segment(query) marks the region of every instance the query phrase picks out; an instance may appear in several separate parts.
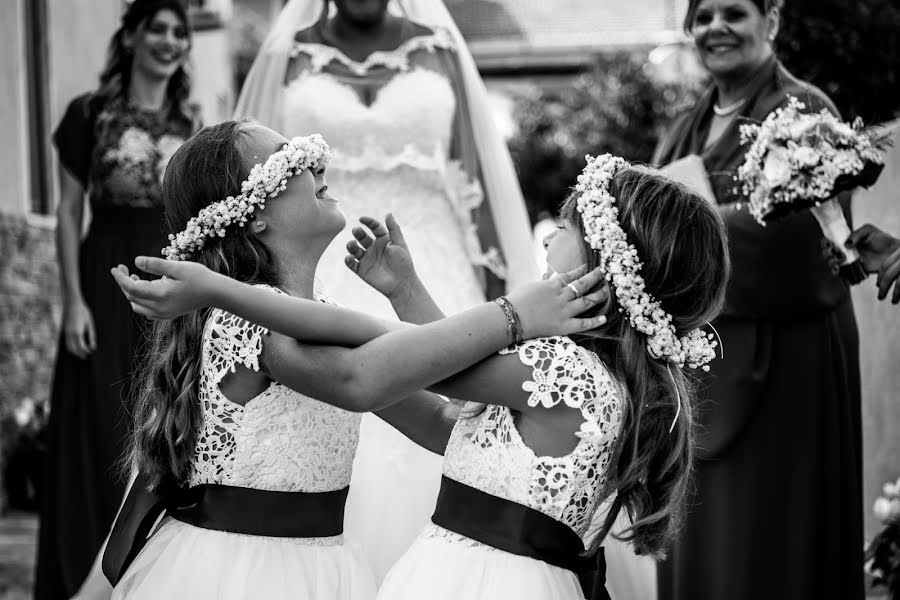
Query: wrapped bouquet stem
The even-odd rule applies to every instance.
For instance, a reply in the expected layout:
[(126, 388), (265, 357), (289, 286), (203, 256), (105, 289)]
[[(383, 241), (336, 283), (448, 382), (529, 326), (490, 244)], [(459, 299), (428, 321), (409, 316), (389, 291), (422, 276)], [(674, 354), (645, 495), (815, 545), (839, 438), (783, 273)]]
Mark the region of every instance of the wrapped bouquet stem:
[(846, 258), (840, 273), (851, 284), (859, 283), (867, 276), (856, 252), (845, 248), (844, 244), (851, 232), (840, 206), (834, 198), (842, 192), (873, 185), (883, 169), (887, 137), (865, 128), (858, 118), (852, 125), (842, 122), (825, 109), (817, 113), (804, 113), (805, 105), (794, 97), (789, 97), (787, 106), (774, 110), (762, 123), (741, 125), (741, 142), (750, 146), (735, 178), (742, 183), (742, 192), (748, 198), (751, 215), (763, 226), (788, 214), (810, 208), (825, 237), (844, 252)]
[(813, 206), (810, 209), (817, 221), (825, 237), (844, 253), (845, 258), (840, 267), (840, 275), (851, 284), (856, 284), (864, 280), (867, 275), (861, 263), (859, 254), (853, 248), (847, 248), (843, 245), (850, 236), (851, 231), (840, 205), (836, 200), (832, 199)]

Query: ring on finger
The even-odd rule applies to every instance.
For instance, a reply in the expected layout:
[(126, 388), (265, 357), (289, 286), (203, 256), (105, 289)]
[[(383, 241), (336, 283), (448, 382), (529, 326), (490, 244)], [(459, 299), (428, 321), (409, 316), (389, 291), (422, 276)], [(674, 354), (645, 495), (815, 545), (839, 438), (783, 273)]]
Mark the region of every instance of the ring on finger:
[(570, 288), (573, 292), (574, 294), (574, 298), (577, 298), (581, 296), (581, 294), (578, 289), (572, 282), (566, 284), (566, 287)]

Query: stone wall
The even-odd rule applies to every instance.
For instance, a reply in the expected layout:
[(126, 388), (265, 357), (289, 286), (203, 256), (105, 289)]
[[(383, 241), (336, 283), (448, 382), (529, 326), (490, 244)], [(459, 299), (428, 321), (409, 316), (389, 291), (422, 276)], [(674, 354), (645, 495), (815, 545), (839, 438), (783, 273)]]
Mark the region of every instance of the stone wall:
[[(48, 405), (60, 320), (60, 294), (55, 255), (54, 226), (49, 222), (37, 222), (22, 215), (0, 212), (0, 468), (5, 464), (4, 455), (15, 440), (18, 428), (15, 422), (14, 410), (29, 399), (36, 405)], [(3, 487), (0, 485), (0, 513), (6, 504)]]

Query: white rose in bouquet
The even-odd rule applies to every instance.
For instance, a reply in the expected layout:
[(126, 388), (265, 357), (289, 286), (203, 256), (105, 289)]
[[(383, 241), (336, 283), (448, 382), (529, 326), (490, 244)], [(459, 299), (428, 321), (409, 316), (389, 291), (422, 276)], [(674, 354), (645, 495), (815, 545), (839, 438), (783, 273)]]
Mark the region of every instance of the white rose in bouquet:
[(792, 153), (794, 160), (802, 167), (812, 167), (817, 165), (821, 158), (820, 153), (812, 148), (804, 146), (798, 146)]
[(770, 150), (764, 161), (763, 174), (770, 187), (779, 187), (789, 182), (791, 178), (791, 169), (787, 152), (781, 148)]

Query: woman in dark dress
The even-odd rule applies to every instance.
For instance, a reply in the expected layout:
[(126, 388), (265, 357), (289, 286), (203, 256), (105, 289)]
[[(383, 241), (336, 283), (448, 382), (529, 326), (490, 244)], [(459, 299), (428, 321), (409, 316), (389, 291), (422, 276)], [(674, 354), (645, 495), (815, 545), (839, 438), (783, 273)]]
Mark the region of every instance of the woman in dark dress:
[[(724, 312), (714, 324), (724, 343), (724, 360), (713, 361), (700, 416), (702, 430), (696, 468), (696, 486), (682, 538), (659, 569), (660, 600), (816, 599), (855, 600), (863, 597), (863, 528), (861, 424), (858, 331), (847, 286), (831, 271), (820, 249), (821, 232), (812, 215), (805, 212), (764, 227), (758, 226), (734, 190), (734, 176), (746, 149), (740, 145), (738, 128), (742, 118), (760, 121), (794, 95), (814, 111), (836, 108), (819, 89), (792, 76), (773, 55), (772, 43), (777, 33), (782, 0), (691, 0), (685, 26), (714, 82), (693, 109), (673, 126), (658, 148), (654, 162), (663, 165), (692, 154), (700, 156), (728, 228), (733, 269)], [(841, 198), (847, 212), (850, 198)]]
[[(83, 582), (114, 518), (126, 486), (117, 469), (122, 456), (129, 423), (127, 402), (131, 375), (142, 337), (142, 323), (135, 317), (109, 274), (110, 268), (141, 254), (158, 254), (166, 242), (162, 226), (161, 178), (169, 158), (181, 143), (198, 128), (196, 110), (188, 104), (189, 82), (185, 67), (191, 43), (185, 4), (175, 0), (135, 0), (129, 7), (109, 46), (108, 60), (97, 91), (77, 97), (69, 105), (53, 137), (59, 156), (60, 197), (57, 240), (64, 303), (63, 324), (52, 391), (48, 441), (48, 463), (41, 515), (35, 597), (57, 599), (72, 596)], [(85, 192), (90, 200), (91, 223), (86, 238), (80, 242)]]

